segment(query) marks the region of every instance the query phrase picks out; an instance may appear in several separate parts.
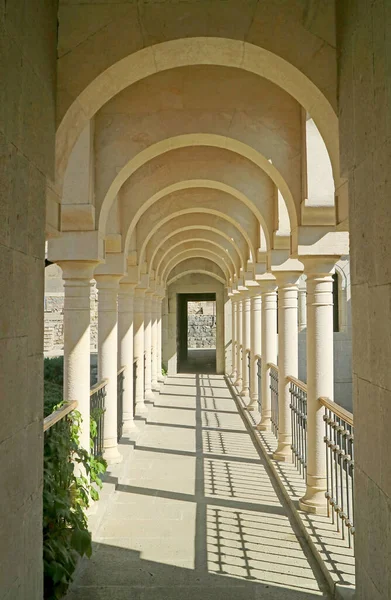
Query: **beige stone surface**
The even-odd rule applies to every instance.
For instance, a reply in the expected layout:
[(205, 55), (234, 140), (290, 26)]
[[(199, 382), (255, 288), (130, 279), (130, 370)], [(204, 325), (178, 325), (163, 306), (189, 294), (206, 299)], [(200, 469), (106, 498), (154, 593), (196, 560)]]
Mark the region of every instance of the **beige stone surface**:
[(183, 375), (169, 378), (150, 407), (146, 425), (138, 435), (134, 448), (120, 470), (112, 471), (119, 481), (94, 536), (94, 553), (91, 561), (83, 561), (75, 582), (67, 596), (68, 600), (108, 597), (119, 600), (130, 597), (143, 599), (222, 598), (228, 597), (275, 600), (328, 597), (322, 580), (301, 538), (293, 526), (286, 506), (277, 494), (263, 461), (257, 452), (222, 377), (203, 375)]

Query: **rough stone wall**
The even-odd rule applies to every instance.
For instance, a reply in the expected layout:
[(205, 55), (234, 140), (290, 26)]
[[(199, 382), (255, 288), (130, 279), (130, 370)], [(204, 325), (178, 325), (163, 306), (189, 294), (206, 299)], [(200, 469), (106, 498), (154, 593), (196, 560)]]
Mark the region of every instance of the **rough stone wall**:
[(0, 400), (2, 415), (0, 422), (0, 576), (0, 599), (5, 600), (42, 600), (42, 513), (43, 445), (43, 309), (44, 287), (45, 207), (48, 179), (53, 180), (54, 161), (56, 58), (56, 2), (37, 0), (13, 0), (8, 2), (0, 1), (0, 323)]
[(349, 199), (351, 255), (354, 403), (355, 423), (355, 495), (357, 600), (389, 600), (391, 593), (390, 560), (391, 552), (391, 438), (390, 434), (391, 412), (391, 305), (390, 301), (391, 283), (391, 177), (391, 69), (391, 3), (387, 0), (338, 2), (339, 102), (341, 165), (343, 174), (349, 180)]
[(188, 316), (188, 348), (216, 348), (216, 318), (212, 315), (206, 315), (197, 314)]

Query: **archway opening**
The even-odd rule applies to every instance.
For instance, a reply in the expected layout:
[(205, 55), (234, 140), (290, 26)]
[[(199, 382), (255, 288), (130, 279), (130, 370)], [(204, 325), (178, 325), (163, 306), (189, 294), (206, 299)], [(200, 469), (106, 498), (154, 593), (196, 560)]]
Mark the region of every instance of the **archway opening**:
[(216, 293), (205, 293), (203, 294), (178, 294), (177, 309), (177, 354), (178, 360), (177, 369), (179, 373), (216, 373)]

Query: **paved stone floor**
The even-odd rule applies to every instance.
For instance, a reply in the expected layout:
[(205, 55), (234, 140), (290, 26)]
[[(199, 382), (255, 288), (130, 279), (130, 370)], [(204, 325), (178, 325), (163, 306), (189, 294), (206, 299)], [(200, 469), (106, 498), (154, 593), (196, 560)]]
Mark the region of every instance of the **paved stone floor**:
[[(93, 558), (82, 562), (74, 586), (67, 596), (67, 600), (228, 600), (312, 600), (329, 597), (322, 590), (325, 585), (308, 551), (291, 523), (288, 510), (279, 496), (240, 416), (223, 378), (216, 375), (181, 375), (168, 379), (152, 405), (146, 423), (138, 435), (135, 446), (122, 465), (117, 488), (110, 496), (95, 537)], [(123, 439), (123, 448), (129, 449), (130, 440)]]
[(200, 349), (188, 349), (187, 360), (180, 363), (179, 371), (184, 374), (188, 373), (209, 374), (216, 373), (216, 349)]

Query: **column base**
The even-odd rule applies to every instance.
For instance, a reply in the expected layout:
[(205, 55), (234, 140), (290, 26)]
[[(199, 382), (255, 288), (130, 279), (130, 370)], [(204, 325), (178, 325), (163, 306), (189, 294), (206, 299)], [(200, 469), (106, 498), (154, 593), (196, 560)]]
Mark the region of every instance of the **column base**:
[(240, 391), (239, 396), (242, 397), (248, 398), (250, 400), (249, 392), (249, 388), (247, 387), (248, 388), (244, 388)]
[(152, 391), (157, 391), (157, 393), (160, 389), (160, 386), (157, 380), (152, 382)]
[(246, 407), (246, 410), (251, 411), (256, 411), (258, 408), (258, 399), (254, 399), (250, 397), (249, 402)]
[(151, 390), (147, 390), (144, 395), (144, 400), (153, 400), (155, 399), (155, 395), (153, 391)]
[(268, 420), (261, 420), (256, 426), (256, 430), (261, 431), (271, 431), (271, 423), (270, 419)]
[(242, 383), (242, 378), (237, 378), (234, 383), (233, 385), (236, 387), (240, 387)]
[(326, 490), (326, 482), (324, 477), (311, 476), (310, 474), (307, 474), (307, 486), (305, 494), (299, 501), (299, 505), (300, 509), (308, 513), (314, 514), (325, 515), (327, 514), (327, 500), (325, 496)]
[(282, 462), (292, 462), (292, 451), (290, 445), (280, 445), (280, 443), (277, 449), (273, 454), (273, 459)]
[(230, 379), (234, 381), (237, 377), (237, 373), (238, 372), (234, 371), (229, 375), (227, 375), (231, 378)]
[(140, 401), (136, 403), (136, 416), (144, 416), (148, 414), (148, 409), (144, 403), (144, 401)]
[(122, 455), (119, 452), (117, 446), (113, 446), (108, 448), (104, 448), (103, 453), (103, 457), (106, 461), (108, 465), (112, 465), (121, 463), (123, 459)]
[(137, 426), (133, 419), (129, 419), (128, 421), (124, 421), (123, 426), (123, 434), (130, 433), (131, 433), (138, 430)]

